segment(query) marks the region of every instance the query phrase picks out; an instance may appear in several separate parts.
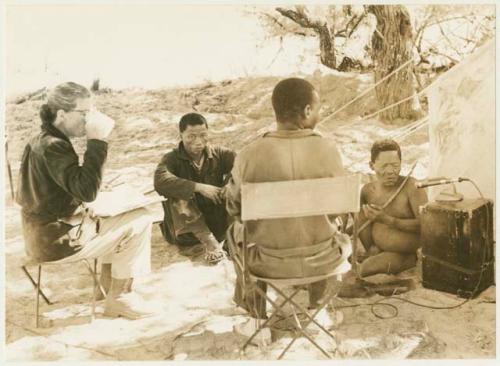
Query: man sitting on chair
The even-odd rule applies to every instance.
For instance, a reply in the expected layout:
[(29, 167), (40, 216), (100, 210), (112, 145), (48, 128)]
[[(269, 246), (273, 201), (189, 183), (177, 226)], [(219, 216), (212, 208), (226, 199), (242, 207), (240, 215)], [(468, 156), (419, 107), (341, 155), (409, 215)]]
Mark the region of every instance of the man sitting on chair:
[(369, 257), (363, 261), (359, 268), (359, 273), (361, 277), (380, 273), (395, 274), (415, 266), (416, 262), (416, 251), (420, 246), (420, 236), (419, 207), (427, 203), (427, 196), (425, 190), (415, 188), (415, 178), (410, 177), (402, 189), (388, 206), (382, 209), (387, 200), (395, 193), (406, 178), (399, 175), (401, 168), (401, 148), (394, 140), (381, 140), (374, 143), (371, 149), (371, 156), (370, 167), (376, 172), (376, 180), (363, 186), (360, 199), (362, 210), (359, 216), (359, 228), (368, 220), (372, 222), (358, 235)]
[[(227, 208), (230, 215), (241, 216), (241, 186), (245, 183), (287, 181), (341, 176), (345, 175), (338, 149), (334, 141), (321, 136), (314, 128), (319, 119), (320, 99), (318, 93), (307, 80), (296, 78), (281, 80), (275, 87), (272, 94), (272, 104), (276, 115), (277, 130), (267, 133), (243, 149), (236, 158), (231, 178), (226, 190)], [(247, 265), (252, 274), (269, 278), (301, 278), (329, 274), (343, 263), (337, 237), (341, 236), (334, 222), (326, 215), (305, 217), (250, 221), (247, 227), (247, 235), (248, 243), (255, 243), (248, 251)], [(243, 294), (242, 277), (239, 267), (235, 265), (237, 276), (234, 298), (236, 304), (247, 310), (252, 317), (258, 319), (266, 319), (266, 300), (253, 288), (245, 287), (247, 292)], [(242, 251), (242, 224), (236, 220), (228, 230), (227, 239), (230, 253), (233, 257)], [(309, 300), (311, 308), (317, 307), (326, 290), (327, 280), (313, 283), (309, 288)], [(256, 321), (251, 320), (235, 330), (248, 336), (253, 333)], [(266, 284), (258, 281), (257, 285), (266, 292)]]
[[(101, 282), (107, 293), (104, 315), (112, 317), (122, 316), (131, 319), (141, 318), (150, 314), (140, 309), (132, 294), (125, 294), (133, 278), (150, 273), (150, 256), (151, 218), (143, 208), (113, 217), (97, 219), (84, 214), (81, 203), (95, 200), (101, 184), (103, 166), (107, 156), (108, 144), (106, 140), (115, 123), (108, 117), (92, 109), (91, 94), (85, 87), (70, 81), (57, 86), (49, 93), (47, 102), (41, 106), (40, 115), (42, 121), (41, 132), (30, 140), (23, 152), (16, 200), (22, 208), (22, 225), (28, 257), (37, 263), (58, 261), (68, 263), (85, 259), (102, 258)], [(81, 165), (69, 138), (87, 137), (87, 148)], [(76, 216), (80, 212), (79, 222), (74, 225)]]
[(224, 255), (221, 243), (224, 239), (228, 225), (227, 216), (222, 194), (222, 189), (233, 166), (235, 154), (232, 150), (219, 146), (212, 146), (208, 144), (208, 127), (206, 119), (198, 113), (188, 113), (180, 118), (179, 127), (181, 141), (177, 147), (164, 155), (155, 172), (154, 181), (155, 190), (161, 195), (169, 199), (164, 205), (164, 219), (162, 230), (165, 238), (169, 243), (181, 246), (190, 246), (201, 242), (205, 249), (205, 260), (209, 263), (214, 264), (223, 259)]

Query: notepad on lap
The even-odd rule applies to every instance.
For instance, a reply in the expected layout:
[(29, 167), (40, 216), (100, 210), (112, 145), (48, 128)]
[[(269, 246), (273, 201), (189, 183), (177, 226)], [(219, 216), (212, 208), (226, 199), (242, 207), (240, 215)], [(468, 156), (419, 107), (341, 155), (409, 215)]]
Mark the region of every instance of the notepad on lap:
[(130, 186), (124, 184), (117, 187), (110, 191), (99, 192), (96, 198), (93, 202), (87, 204), (86, 206), (92, 209), (95, 215), (103, 217), (115, 216), (136, 209), (160, 202), (165, 198), (157, 195), (152, 195), (146, 196)]

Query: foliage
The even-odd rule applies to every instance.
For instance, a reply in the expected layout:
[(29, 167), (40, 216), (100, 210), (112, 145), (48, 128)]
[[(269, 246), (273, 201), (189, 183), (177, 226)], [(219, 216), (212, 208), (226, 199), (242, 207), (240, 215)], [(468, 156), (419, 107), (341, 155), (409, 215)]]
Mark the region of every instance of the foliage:
[[(495, 5), (432, 5), (406, 5), (412, 19), (415, 60), (419, 71), (430, 69), (435, 71), (453, 66), (495, 34)], [(316, 30), (316, 26), (324, 26), (328, 28), (334, 55), (336, 62), (333, 68), (342, 70), (341, 66), (344, 56), (355, 57), (353, 65), (362, 65), (364, 69), (372, 64), (365, 59), (371, 59), (371, 37), (376, 30), (368, 23), (373, 19), (366, 5), (309, 5), (284, 8), (268, 6), (253, 6), (248, 11), (256, 16), (265, 30), (268, 39), (277, 38), (281, 40), (290, 35), (305, 37), (321, 37)], [(372, 32), (368, 36), (360, 33)]]
[(493, 5), (428, 5), (424, 6), (408, 6), (412, 16), (415, 31), (414, 38), (414, 45), (419, 57), (418, 66), (434, 68), (444, 67), (449, 68), (457, 63), (486, 41), (494, 36), (495, 28), (495, 9)]

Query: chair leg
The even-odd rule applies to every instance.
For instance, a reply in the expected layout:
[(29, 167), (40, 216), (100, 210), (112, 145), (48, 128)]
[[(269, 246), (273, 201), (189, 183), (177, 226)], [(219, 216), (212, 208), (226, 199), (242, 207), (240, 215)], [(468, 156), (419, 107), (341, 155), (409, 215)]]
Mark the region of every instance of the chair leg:
[(91, 323), (95, 317), (97, 291), (100, 290), (103, 295), (106, 296), (106, 293), (97, 277), (97, 258), (94, 258), (93, 267), (90, 264), (87, 259), (83, 260), (87, 267), (92, 277), (93, 281), (93, 292), (91, 310)]
[(87, 260), (83, 260), (86, 265), (89, 272), (96, 282), (97, 289), (101, 292), (104, 297), (105, 297), (107, 296), (106, 292), (103, 287), (100, 281), (97, 277), (97, 259), (94, 259), (94, 268), (93, 270), (90, 264), (89, 264)]
[[(279, 294), (285, 298), (285, 301), (280, 305), (277, 304), (271, 299), (259, 288), (257, 288), (257, 291), (261, 292), (264, 297), (271, 303), (275, 310), (271, 316), (271, 319), (274, 314), (278, 312), (283, 314), (283, 316), (286, 316), (282, 308), (286, 302), (291, 302), (292, 304), (296, 304), (292, 299), (301, 289), (297, 289), (291, 296), (286, 296), (282, 291), (278, 291)], [(332, 357), (320, 346), (301, 328), (299, 322), (299, 327), (297, 328), (301, 334), (305, 337), (324, 354), (327, 358), (331, 359)], [(286, 347), (288, 348), (277, 358), (281, 359), (290, 347)], [(276, 290), (276, 287), (270, 284), (272, 288)], [(256, 331), (253, 336), (254, 336), (258, 333)], [(262, 326), (258, 330), (264, 327)], [(298, 308), (301, 309), (300, 305)]]
[[(298, 304), (290, 297), (290, 300), (291, 304), (301, 311), (308, 319), (308, 323), (306, 323), (306, 326), (310, 324), (312, 322), (315, 324), (322, 330), (332, 338), (335, 339), (333, 335), (325, 328), (314, 319), (314, 316), (316, 316), (322, 308), (326, 305), (333, 295), (329, 295), (325, 300), (322, 305), (320, 305), (312, 317), (307, 312), (307, 310), (302, 307), (302, 306)], [(277, 288), (271, 285), (272, 288), (282, 296), (285, 296), (284, 293)]]
[(360, 278), (359, 274), (358, 257), (358, 244), (357, 246), (359, 233), (358, 232), (358, 214), (354, 213), (353, 215), (352, 213), (353, 223), (353, 233), (352, 250), (352, 262), (351, 264), (353, 271), (358, 279)]
[(268, 297), (266, 293), (259, 288), (257, 287), (256, 289), (260, 294), (266, 298), (266, 300), (273, 304), (275, 308), (275, 310), (271, 315), (264, 323), (260, 325), (256, 331), (249, 337), (243, 346), (242, 348), (243, 352), (246, 348), (262, 329), (266, 327), (267, 325), (275, 315), (275, 314), (279, 312), (281, 313), (283, 307), (289, 300), (291, 298), (297, 294), (300, 290), (301, 289), (297, 289), (290, 297), (285, 297), (285, 299), (280, 305), (276, 304)]
[[(335, 292), (331, 291), (323, 302), (317, 309), (311, 317), (306, 313), (305, 314), (309, 319), (305, 324), (303, 328), (307, 328), (307, 327), (312, 321), (321, 329), (327, 334), (335, 340), (334, 336), (322, 326), (313, 319), (328, 303), (335, 294)], [(293, 338), (289, 344), (285, 348), (280, 355), (278, 359), (281, 359), (294, 343), (298, 339), (298, 335), (296, 333)], [(321, 352), (331, 359), (332, 357), (328, 354), (318, 345), (314, 342), (312, 342)], [(291, 303), (294, 304), (293, 300), (290, 299)], [(310, 341), (309, 337), (307, 337)]]
[(41, 275), (42, 267), (39, 263), (38, 268), (37, 284), (36, 289), (36, 304), (35, 315), (36, 319), (35, 320), (35, 325), (37, 329), (39, 326), (39, 303), (40, 295), (41, 289), (40, 291), (41, 281)]
[[(93, 276), (93, 293), (92, 306), (91, 321), (93, 321), (95, 317), (96, 300), (97, 292), (97, 287), (96, 275)], [(95, 258), (94, 261), (94, 269), (93, 271), (95, 275), (97, 272), (97, 258)]]
[[(21, 268), (32, 284), (35, 290), (36, 290), (37, 286), (37, 284), (30, 274), (26, 267), (27, 266), (22, 266)], [(44, 293), (42, 289), (40, 287), (40, 294), (48, 306), (53, 304)]]

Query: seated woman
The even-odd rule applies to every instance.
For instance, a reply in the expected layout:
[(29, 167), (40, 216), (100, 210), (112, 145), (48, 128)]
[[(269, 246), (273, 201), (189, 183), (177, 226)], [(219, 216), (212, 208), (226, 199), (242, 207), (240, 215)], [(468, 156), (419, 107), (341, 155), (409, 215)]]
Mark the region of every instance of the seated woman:
[[(22, 223), (27, 255), (37, 263), (50, 261), (69, 262), (92, 258), (102, 258), (101, 281), (107, 292), (104, 315), (112, 317), (121, 316), (134, 320), (151, 314), (138, 307), (143, 302), (126, 293), (132, 279), (150, 272), (151, 218), (143, 208), (108, 218), (85, 217), (75, 220), (75, 216), (81, 208), (82, 203), (95, 200), (101, 184), (103, 167), (107, 156), (108, 146), (106, 139), (115, 124), (110, 118), (92, 109), (91, 93), (84, 87), (71, 81), (57, 86), (49, 93), (47, 102), (41, 106), (40, 115), (42, 121), (41, 132), (30, 140), (23, 153), (17, 192), (17, 202), (22, 208)], [(87, 137), (87, 147), (81, 166), (70, 137)], [(80, 219), (79, 225), (72, 224)]]

